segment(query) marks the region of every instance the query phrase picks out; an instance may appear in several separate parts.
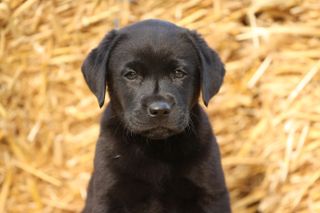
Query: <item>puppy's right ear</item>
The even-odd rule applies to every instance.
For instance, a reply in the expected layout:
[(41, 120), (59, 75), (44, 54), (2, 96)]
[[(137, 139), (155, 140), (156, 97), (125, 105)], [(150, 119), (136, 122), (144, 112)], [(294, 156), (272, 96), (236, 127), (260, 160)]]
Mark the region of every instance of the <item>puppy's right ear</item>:
[(114, 29), (107, 34), (96, 48), (91, 51), (83, 63), (81, 69), (87, 84), (92, 92), (97, 97), (100, 107), (102, 107), (104, 103), (106, 88), (106, 80), (108, 69), (107, 65), (110, 54), (112, 49), (115, 45), (118, 38), (117, 32)]

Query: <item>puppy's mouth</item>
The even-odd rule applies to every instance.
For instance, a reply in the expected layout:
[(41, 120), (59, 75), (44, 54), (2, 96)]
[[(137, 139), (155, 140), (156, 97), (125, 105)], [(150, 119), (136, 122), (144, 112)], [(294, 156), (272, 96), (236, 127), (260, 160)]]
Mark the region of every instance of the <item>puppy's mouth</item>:
[(180, 133), (185, 130), (187, 126), (189, 121), (189, 117), (184, 115), (179, 117), (173, 118), (167, 118), (167, 120), (158, 120), (144, 119), (142, 114), (139, 119), (139, 116), (130, 116), (124, 118), (124, 122), (129, 131), (133, 133), (147, 138), (153, 140), (162, 140), (168, 138), (172, 136)]
[(152, 128), (141, 132), (141, 135), (143, 135), (148, 138), (154, 140), (160, 140), (165, 139), (175, 134), (175, 131), (172, 130), (167, 128), (161, 127), (155, 127), (157, 128)]

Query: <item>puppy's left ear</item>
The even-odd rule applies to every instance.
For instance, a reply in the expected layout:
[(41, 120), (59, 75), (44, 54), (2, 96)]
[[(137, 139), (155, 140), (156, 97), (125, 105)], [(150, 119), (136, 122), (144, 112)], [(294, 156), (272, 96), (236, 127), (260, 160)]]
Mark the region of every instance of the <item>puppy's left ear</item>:
[(205, 41), (199, 34), (194, 31), (188, 31), (188, 36), (197, 51), (200, 61), (201, 65), (200, 70), (201, 85), (202, 97), (205, 105), (207, 106), (210, 100), (219, 90), (223, 82), (224, 77), (225, 73), (224, 65), (221, 60), (217, 53), (209, 47)]
[(91, 51), (83, 63), (81, 69), (87, 84), (92, 92), (97, 97), (100, 107), (102, 107), (104, 103), (106, 88), (106, 80), (108, 69), (107, 65), (110, 54), (112, 49), (115, 45), (118, 39), (116, 31), (112, 30), (107, 34), (96, 48)]

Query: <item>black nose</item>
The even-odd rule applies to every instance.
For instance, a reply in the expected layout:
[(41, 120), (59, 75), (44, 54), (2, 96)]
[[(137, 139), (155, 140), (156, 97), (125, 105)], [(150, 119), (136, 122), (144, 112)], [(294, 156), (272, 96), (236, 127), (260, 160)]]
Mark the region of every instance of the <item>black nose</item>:
[(157, 102), (152, 102), (148, 107), (148, 112), (149, 116), (153, 117), (164, 116), (168, 115), (170, 113), (171, 109), (171, 108), (170, 104), (164, 101), (155, 101)]

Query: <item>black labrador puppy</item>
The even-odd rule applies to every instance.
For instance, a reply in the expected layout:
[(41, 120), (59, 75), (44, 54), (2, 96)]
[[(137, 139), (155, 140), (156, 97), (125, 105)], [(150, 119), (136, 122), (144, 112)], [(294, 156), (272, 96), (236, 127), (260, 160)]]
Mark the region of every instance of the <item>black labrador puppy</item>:
[(197, 33), (164, 21), (156, 20), (146, 20), (109, 33), (103, 39), (96, 49), (92, 50), (82, 65), (82, 71), (89, 87), (97, 98), (101, 108), (104, 103), (106, 87), (111, 98), (102, 118), (100, 135), (97, 143), (94, 164), (94, 171), (89, 184), (86, 203), (83, 212), (89, 213), (231, 213), (228, 193), (220, 160), (219, 149), (207, 116), (197, 102), (201, 91), (203, 100), (206, 106), (209, 101), (218, 91), (223, 81), (225, 71), (222, 63), (218, 56)]

